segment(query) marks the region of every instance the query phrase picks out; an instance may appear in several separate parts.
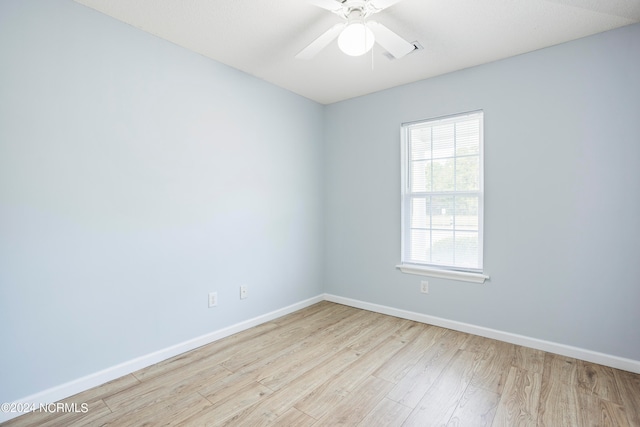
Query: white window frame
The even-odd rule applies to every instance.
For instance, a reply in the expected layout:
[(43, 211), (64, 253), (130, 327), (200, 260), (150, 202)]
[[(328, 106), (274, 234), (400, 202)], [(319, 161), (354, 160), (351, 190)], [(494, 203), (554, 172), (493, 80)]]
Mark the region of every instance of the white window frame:
[[(484, 208), (484, 114), (482, 110), (406, 123), (401, 124), (401, 260), (401, 264), (396, 266), (404, 273), (414, 274), (477, 283), (482, 283), (490, 277), (484, 274), (483, 254)], [(415, 196), (410, 187), (410, 177), (411, 169), (410, 162), (409, 135), (411, 130), (426, 124), (433, 125), (461, 122), (470, 118), (478, 118), (480, 122), (479, 147), (479, 190), (474, 192), (464, 191), (434, 192), (433, 190), (421, 193), (429, 195), (435, 195), (478, 194), (478, 234), (479, 268), (471, 268), (459, 266), (446, 266), (427, 263), (408, 259), (407, 248), (411, 228), (410, 207), (411, 199)], [(455, 151), (453, 157), (457, 157)]]

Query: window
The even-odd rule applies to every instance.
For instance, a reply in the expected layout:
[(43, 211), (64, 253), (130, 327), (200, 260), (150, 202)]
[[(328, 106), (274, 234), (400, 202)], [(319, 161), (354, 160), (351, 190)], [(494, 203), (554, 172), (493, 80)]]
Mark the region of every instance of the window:
[(487, 278), (483, 273), (483, 112), (475, 112), (406, 124), (402, 125), (402, 264), (398, 267), (405, 272), (480, 282)]

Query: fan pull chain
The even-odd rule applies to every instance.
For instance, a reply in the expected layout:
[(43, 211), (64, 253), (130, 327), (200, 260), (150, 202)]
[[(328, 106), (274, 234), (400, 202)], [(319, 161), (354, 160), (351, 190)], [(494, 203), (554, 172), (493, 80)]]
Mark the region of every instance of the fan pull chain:
[(371, 50), (371, 70), (374, 71), (374, 55), (375, 43)]
[[(374, 39), (374, 43), (371, 49), (371, 66), (372, 72), (374, 69), (374, 53), (375, 45), (375, 41)], [(364, 17), (362, 19), (362, 23), (365, 28), (368, 28)], [(365, 46), (367, 42), (366, 37), (367, 39), (367, 33), (365, 30)]]

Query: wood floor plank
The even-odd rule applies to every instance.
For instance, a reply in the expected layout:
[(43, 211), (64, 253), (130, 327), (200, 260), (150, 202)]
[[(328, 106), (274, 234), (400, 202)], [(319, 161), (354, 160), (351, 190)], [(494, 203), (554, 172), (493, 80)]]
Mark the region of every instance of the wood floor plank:
[(438, 335), (444, 333), (441, 328), (425, 326), (419, 330), (418, 336), (413, 339), (392, 358), (388, 360), (374, 372), (374, 375), (389, 382), (398, 383), (418, 361), (423, 355), (423, 350), (433, 345)]
[(477, 353), (485, 353), (490, 345), (497, 341), (491, 339), (479, 336), (470, 336), (468, 340), (461, 346), (461, 349), (464, 350)]
[(468, 335), (449, 330), (442, 330), (435, 343), (431, 346), (425, 349), (422, 356), (418, 361), (390, 392), (388, 398), (411, 408), (415, 408), (429, 388), (433, 385), (442, 372), (463, 344), (468, 339)]
[[(394, 334), (380, 341), (379, 344), (365, 353), (356, 361), (341, 372), (341, 375), (345, 380), (341, 382), (347, 391), (351, 392), (354, 388), (356, 384), (360, 383), (361, 378), (372, 375), (384, 362), (392, 358), (403, 348), (407, 345), (407, 341), (399, 336)], [(414, 330), (415, 334), (420, 331)]]
[(363, 380), (371, 375), (383, 362), (391, 357), (406, 344), (406, 343), (392, 336), (381, 343), (375, 348), (365, 353), (355, 361), (349, 365), (344, 367), (335, 375), (329, 380), (305, 396), (296, 403), (295, 407), (305, 413), (317, 419), (321, 418), (324, 414), (338, 404), (354, 390)]
[(275, 392), (259, 403), (245, 410), (228, 420), (222, 425), (235, 426), (239, 425), (256, 426), (262, 426), (272, 423), (292, 407), (301, 396), (305, 396), (314, 389), (327, 381), (334, 376), (336, 372), (340, 372), (345, 366), (349, 365), (360, 357), (359, 353), (347, 348), (339, 351), (315, 369), (298, 377), (288, 384), (286, 388)]
[(410, 321), (376, 313), (371, 313), (372, 324), (366, 329), (366, 331), (348, 345), (348, 348), (361, 353), (364, 353), (375, 347), (389, 335), (394, 333), (411, 323)]
[(531, 426), (535, 427), (537, 424), (538, 412), (541, 390), (542, 374), (515, 367), (511, 367), (509, 371), (502, 395), (494, 418), (493, 427)]
[(306, 321), (313, 315), (317, 315), (320, 311), (329, 316), (332, 310), (339, 310), (348, 309), (348, 307), (340, 304), (337, 304), (326, 301), (321, 301), (303, 309), (280, 317), (271, 321), (281, 327), (282, 327), (288, 324), (293, 324)]
[(566, 427), (579, 426), (579, 419), (578, 408), (579, 408), (577, 388), (568, 385), (561, 379), (556, 379), (551, 376), (543, 375), (540, 399), (538, 411), (538, 427)]
[(273, 424), (278, 426), (295, 427), (309, 427), (316, 423), (315, 419), (294, 408), (291, 408), (278, 418), (276, 418)]
[(173, 370), (143, 382), (120, 392), (104, 398), (105, 402), (113, 412), (127, 411), (131, 409), (154, 405), (159, 401), (165, 400), (170, 396), (195, 392), (204, 384), (218, 381), (232, 374), (220, 365), (206, 366), (194, 365), (191, 369)]
[(486, 427), (492, 425), (500, 398), (499, 394), (469, 385), (466, 390), (459, 403), (446, 426), (449, 427), (465, 427), (469, 426), (478, 427)]
[(603, 399), (593, 394), (578, 393), (578, 413), (579, 425), (582, 427), (629, 427), (630, 425), (625, 411), (622, 406)]
[(472, 385), (501, 395), (510, 368), (512, 365), (515, 348), (513, 344), (492, 340), (489, 344), (485, 353), (479, 364), (478, 370), (472, 381)]
[(544, 369), (543, 374), (543, 380), (553, 380), (572, 387), (577, 386), (577, 360), (575, 359), (555, 354), (545, 353)]
[(184, 425), (182, 422), (193, 414), (201, 411), (207, 407), (211, 406), (211, 403), (197, 393), (185, 394), (172, 395), (151, 405), (142, 407), (136, 407), (127, 411), (119, 411), (85, 424), (88, 427), (105, 427), (109, 426), (120, 427), (137, 427), (145, 425), (153, 426), (156, 425)]
[(244, 342), (250, 341), (271, 331), (278, 328), (278, 325), (274, 323), (265, 323), (238, 333), (190, 351), (181, 354), (138, 371), (133, 374), (138, 380), (143, 381), (176, 369), (180, 369), (198, 362), (213, 364), (221, 363), (226, 360), (238, 351), (236, 348)]
[[(291, 352), (279, 355), (270, 363), (261, 368), (257, 378), (261, 383), (274, 390), (278, 390), (298, 376), (315, 367), (340, 349), (345, 348), (366, 330), (372, 320), (365, 312), (361, 312), (348, 318), (336, 325), (335, 331), (332, 327), (321, 333), (311, 336), (300, 343), (299, 347), (293, 348)], [(249, 367), (254, 370), (255, 364)]]
[(381, 399), (377, 406), (373, 408), (371, 412), (358, 424), (358, 427), (400, 427), (411, 413), (412, 409), (385, 397), (386, 398)]
[[(331, 327), (326, 330), (330, 333), (313, 335), (309, 339), (309, 343), (305, 340), (297, 346), (291, 347), (292, 352), (283, 352), (268, 354), (234, 374), (224, 380), (208, 384), (198, 391), (212, 402), (215, 394), (218, 398), (226, 396), (235, 384), (241, 387), (253, 381), (257, 381), (273, 390), (279, 389), (324, 362), (341, 349), (354, 337), (360, 336), (369, 329), (360, 327), (363, 324), (367, 325), (371, 318), (366, 311), (358, 311), (352, 316), (342, 320), (339, 330), (331, 332)], [(325, 339), (328, 335), (332, 339)]]
[(100, 386), (92, 388), (63, 400), (63, 402), (76, 402), (78, 403), (87, 402), (98, 399), (102, 399), (122, 391), (139, 384), (141, 382), (136, 377), (131, 374), (129, 374), (108, 382)]
[[(274, 322), (270, 322), (268, 328), (260, 328), (263, 324), (249, 330), (260, 329), (259, 333), (243, 335), (245, 331), (235, 335), (223, 339), (221, 345), (216, 345), (217, 342), (196, 350), (198, 357), (185, 358), (188, 364), (193, 363), (220, 364), (249, 353), (249, 361), (243, 360), (240, 364), (250, 363), (251, 360), (257, 360), (261, 361), (262, 359), (254, 357), (254, 355), (263, 354), (258, 352), (260, 346), (267, 347), (274, 342), (281, 341), (286, 342), (287, 336), (300, 330), (300, 326), (286, 322), (284, 326), (279, 326)], [(329, 322), (339, 322), (339, 320), (333, 316), (337, 313), (345, 313), (344, 306), (328, 307), (320, 303), (320, 310), (312, 310), (312, 314), (306, 317), (306, 321), (315, 324), (315, 321), (325, 316), (329, 318)], [(356, 312), (350, 311), (346, 316), (358, 314)], [(266, 353), (272, 355), (276, 357), (273, 353)]]
[(272, 393), (272, 390), (256, 382), (252, 382), (241, 387), (234, 387), (232, 391), (223, 399), (215, 398), (211, 405), (204, 408), (200, 411), (182, 421), (183, 425), (192, 425), (196, 426), (207, 425), (215, 426), (224, 424), (224, 422), (245, 409), (250, 407), (264, 399)]
[(331, 427), (343, 425), (350, 426), (356, 425), (362, 421), (368, 413), (372, 411), (388, 392), (392, 388), (393, 384), (376, 377), (369, 376), (344, 399), (315, 424), (314, 427)]
[(233, 372), (237, 371), (259, 360), (264, 353), (275, 353), (296, 345), (300, 341), (313, 334), (327, 328), (345, 318), (354, 315), (353, 311), (341, 309), (322, 318), (323, 312), (310, 316), (308, 322), (296, 324), (290, 324), (264, 334), (252, 340), (250, 348), (237, 351), (221, 364)]
[[(215, 399), (224, 398), (237, 387), (242, 387), (252, 382), (259, 382), (273, 390), (277, 390), (310, 370), (323, 363), (340, 349), (344, 347), (355, 330), (363, 321), (366, 325), (368, 313), (363, 311), (356, 311), (353, 316), (345, 318), (334, 325), (340, 325), (336, 331), (332, 331), (333, 325), (324, 332), (312, 335), (301, 343), (297, 343), (283, 351), (277, 353), (265, 354), (258, 360), (244, 367), (232, 375), (220, 381), (207, 384), (198, 391), (213, 403)], [(325, 339), (328, 335), (332, 339)], [(360, 335), (360, 330), (355, 335)], [(247, 347), (246, 351), (251, 351)]]
[(450, 362), (427, 391), (405, 422), (403, 426), (418, 426), (423, 427), (447, 425), (467, 388), (470, 383), (479, 360), (478, 354), (462, 350), (458, 350)]
[(517, 345), (513, 347), (512, 367), (513, 366), (533, 372), (541, 374), (543, 373), (545, 352), (540, 350), (530, 348), (522, 346)]
[(255, 380), (255, 376), (250, 373), (238, 372), (222, 378), (217, 381), (212, 381), (204, 383), (197, 389), (197, 392), (214, 404), (232, 397), (236, 391), (256, 382)]
[(614, 374), (614, 369), (604, 366), (583, 361), (577, 361), (577, 381), (578, 387), (583, 393), (592, 394), (608, 401), (621, 405), (622, 400)]
[[(320, 333), (311, 335), (308, 339), (294, 344), (279, 352), (269, 354), (265, 353), (261, 358), (250, 364), (242, 367), (239, 371), (220, 381), (208, 383), (198, 390), (203, 396), (213, 402), (215, 399), (224, 398), (237, 387), (242, 387), (252, 382), (260, 382), (271, 389), (276, 390), (294, 380), (308, 371), (323, 363), (346, 345), (353, 329), (368, 316), (365, 311), (359, 311), (337, 323), (338, 327), (337, 331), (332, 331), (333, 325)], [(349, 352), (356, 359), (355, 352)], [(250, 351), (249, 347), (244, 351)]]
[(630, 425), (636, 427), (640, 427), (640, 374), (636, 374), (629, 372), (618, 370), (614, 370), (614, 376), (619, 389), (627, 417)]

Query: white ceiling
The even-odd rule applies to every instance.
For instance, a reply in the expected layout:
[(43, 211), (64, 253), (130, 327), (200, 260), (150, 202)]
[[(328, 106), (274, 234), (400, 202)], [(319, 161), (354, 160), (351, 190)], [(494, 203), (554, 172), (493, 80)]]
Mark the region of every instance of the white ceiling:
[(157, 36), (323, 104), (327, 104), (535, 50), (630, 24), (640, 22), (640, 0), (403, 0), (375, 15), (375, 19), (411, 42), (418, 41), (424, 48), (399, 59), (391, 60), (383, 55), (384, 51), (376, 45), (373, 53), (354, 58), (340, 52), (335, 41), (311, 60), (296, 59), (295, 55), (332, 25), (341, 21), (337, 15), (312, 5), (306, 0), (75, 0), (81, 3)]

